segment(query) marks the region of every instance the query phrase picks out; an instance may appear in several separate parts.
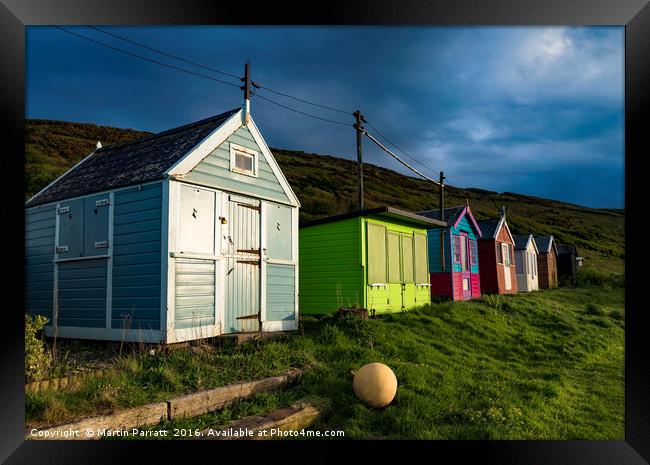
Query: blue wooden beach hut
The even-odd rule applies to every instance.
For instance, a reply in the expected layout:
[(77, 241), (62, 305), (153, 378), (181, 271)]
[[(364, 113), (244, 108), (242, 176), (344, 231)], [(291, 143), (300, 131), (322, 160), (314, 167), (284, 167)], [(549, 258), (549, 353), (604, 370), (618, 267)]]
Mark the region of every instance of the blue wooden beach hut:
[(249, 113), (247, 102), (242, 109), (235, 109), (205, 119), (130, 142), (99, 148), (26, 202), (25, 283), (26, 311), (50, 318), (45, 334), (76, 338), (172, 343), (237, 332), (290, 330), (298, 328), (298, 200)]

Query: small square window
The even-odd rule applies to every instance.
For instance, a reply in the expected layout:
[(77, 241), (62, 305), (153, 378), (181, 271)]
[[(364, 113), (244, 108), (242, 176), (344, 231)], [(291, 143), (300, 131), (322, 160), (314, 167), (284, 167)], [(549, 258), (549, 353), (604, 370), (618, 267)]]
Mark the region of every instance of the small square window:
[(234, 144), (230, 144), (231, 164), (231, 171), (252, 176), (257, 176), (257, 159), (258, 153), (252, 150)]
[(246, 154), (241, 152), (235, 151), (235, 169), (253, 173), (254, 169), (253, 164), (254, 160), (253, 156)]

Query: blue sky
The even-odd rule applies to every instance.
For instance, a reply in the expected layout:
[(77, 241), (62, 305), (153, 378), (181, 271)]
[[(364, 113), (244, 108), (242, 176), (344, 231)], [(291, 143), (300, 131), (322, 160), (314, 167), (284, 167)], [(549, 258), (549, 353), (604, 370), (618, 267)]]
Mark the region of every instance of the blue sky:
[[(624, 208), (624, 31), (623, 27), (223, 27), (170, 27), (109, 27), (105, 30), (211, 67), (241, 76), (245, 59), (251, 59), (253, 80), (269, 88), (351, 112), (358, 109), (391, 141), (433, 170), (444, 170), (448, 184), (535, 195), (598, 208)], [(27, 27), (26, 117), (83, 122), (157, 132), (240, 106), (243, 94), (238, 89), (143, 61), (97, 45), (48, 26)], [(252, 97), (251, 112), (270, 146), (356, 159), (355, 130), (309, 118)], [(235, 83), (233, 79), (165, 57), (85, 27), (69, 27), (72, 31), (144, 56)], [(259, 90), (260, 94), (299, 110), (341, 122), (353, 123), (352, 116), (320, 109)], [(364, 161), (409, 173), (406, 169), (364, 139)]]

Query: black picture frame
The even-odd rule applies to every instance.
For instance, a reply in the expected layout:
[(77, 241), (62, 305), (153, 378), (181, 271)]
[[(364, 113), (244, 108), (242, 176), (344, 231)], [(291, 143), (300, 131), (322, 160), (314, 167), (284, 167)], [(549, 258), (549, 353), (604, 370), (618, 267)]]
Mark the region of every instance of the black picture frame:
[[(138, 459), (169, 461), (178, 451), (186, 457), (184, 461), (205, 460), (197, 455), (203, 454), (215, 461), (224, 459), (225, 453), (248, 457), (253, 453), (268, 454), (268, 447), (284, 446), (280, 455), (269, 458), (305, 461), (313, 458), (316, 450), (321, 458), (341, 454), (331, 442), (285, 441), (281, 443), (230, 443), (217, 446), (207, 441), (162, 442), (152, 441), (24, 441), (24, 354), (22, 313), (17, 307), (23, 306), (24, 176), (25, 61), (25, 26), (55, 24), (135, 25), (170, 24), (397, 25), (625, 25), (625, 169), (626, 249), (633, 252), (626, 258), (625, 407), (625, 441), (440, 441), (418, 442), (419, 453), (435, 461), (444, 460), (507, 464), (629, 464), (643, 464), (650, 460), (650, 361), (644, 350), (647, 310), (644, 301), (643, 265), (649, 263), (643, 207), (649, 196), (649, 183), (644, 181), (645, 156), (649, 154), (646, 132), (650, 107), (650, 6), (645, 0), (589, 1), (567, 0), (515, 0), (381, 1), (375, 0), (337, 1), (284, 7), (272, 1), (259, 4), (194, 0), (3, 0), (0, 6), (0, 33), (2, 121), (4, 128), (3, 205), (10, 208), (12, 216), (3, 220), (0, 227), (6, 271), (3, 275), (4, 321), (0, 354), (0, 412), (1, 418), (0, 459), (9, 464), (30, 463), (75, 464), (129, 463)], [(355, 454), (380, 453), (399, 447), (398, 454), (413, 459), (408, 445), (384, 441), (365, 441), (354, 444)]]

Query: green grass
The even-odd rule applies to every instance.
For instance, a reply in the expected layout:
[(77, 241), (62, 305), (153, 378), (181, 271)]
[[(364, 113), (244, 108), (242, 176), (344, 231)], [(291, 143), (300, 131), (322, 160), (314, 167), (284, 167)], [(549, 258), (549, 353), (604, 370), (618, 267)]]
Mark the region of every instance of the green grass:
[[(321, 364), (303, 375), (298, 385), (278, 393), (264, 393), (222, 411), (187, 420), (166, 423), (155, 428), (196, 428), (217, 427), (235, 419), (283, 407), (302, 397), (313, 400), (325, 411), (315, 428), (344, 430), (347, 438), (476, 439), (623, 439), (624, 395), (623, 349), (624, 341), (624, 288), (594, 287), (547, 290), (529, 294), (485, 298), (477, 301), (439, 303), (409, 312), (388, 315), (375, 320), (323, 318), (304, 318), (305, 336), (291, 335), (283, 341), (253, 341), (240, 347), (184, 349), (152, 356), (138, 353), (119, 358), (120, 374), (110, 379), (91, 382), (79, 392), (27, 396), (27, 417), (32, 421), (44, 421), (48, 415), (55, 417), (136, 405), (165, 398), (173, 394), (277, 374), (291, 366), (300, 366), (317, 359)], [(393, 368), (398, 380), (398, 392), (392, 404), (381, 411), (366, 407), (353, 395), (351, 371), (371, 362), (382, 362)]]
[[(314, 345), (318, 359), (327, 367), (306, 375), (302, 390), (306, 394), (330, 399), (329, 412), (325, 425), (346, 431), (346, 436), (358, 438), (471, 439), (623, 439), (623, 353), (623, 290), (585, 289), (562, 289), (499, 298), (502, 307), (486, 301), (440, 304), (409, 313), (392, 315), (376, 321), (315, 322), (305, 325), (310, 337), (305, 342), (322, 340)], [(349, 371), (369, 362), (384, 362), (393, 369), (398, 379), (398, 393), (392, 405), (379, 411), (368, 408), (356, 401), (352, 393)], [(589, 302), (597, 302), (603, 313), (596, 315), (590, 311)]]
[(176, 395), (223, 386), (237, 381), (257, 379), (277, 375), (292, 367), (300, 367), (314, 360), (306, 352), (293, 352), (282, 340), (268, 342), (250, 341), (237, 347), (230, 344), (217, 347), (202, 342), (190, 347), (158, 351), (152, 356), (148, 350), (134, 350), (111, 359), (111, 375), (84, 381), (78, 390), (49, 391), (45, 393), (26, 393), (26, 419), (29, 426), (61, 423), (80, 417), (110, 413), (117, 409), (133, 407), (156, 401), (164, 401)]

